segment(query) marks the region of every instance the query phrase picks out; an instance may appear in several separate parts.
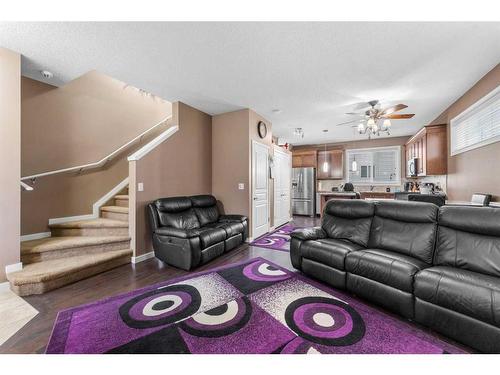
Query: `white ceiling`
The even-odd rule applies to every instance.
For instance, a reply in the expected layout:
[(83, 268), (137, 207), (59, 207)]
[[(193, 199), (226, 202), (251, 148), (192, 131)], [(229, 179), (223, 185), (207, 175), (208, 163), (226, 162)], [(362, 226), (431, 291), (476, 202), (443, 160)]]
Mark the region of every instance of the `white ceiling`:
[[(392, 136), (411, 135), (439, 114), (500, 61), (500, 23), (177, 23), (0, 23), (0, 45), (23, 53), (23, 75), (40, 80), (39, 70), (46, 69), (54, 73), (51, 83), (60, 85), (94, 69), (169, 100), (180, 100), (211, 114), (215, 114), (250, 107), (273, 122), (273, 133), (295, 144), (331, 142), (367, 138), (356, 134), (350, 127), (334, 127), (338, 123), (351, 119), (343, 113), (353, 111), (359, 102), (380, 98), (383, 106), (403, 102), (409, 106), (404, 112), (417, 114), (413, 119), (393, 121)], [(300, 140), (294, 139), (292, 132), (294, 127), (303, 127), (306, 136)], [(272, 109), (281, 109), (281, 114), (273, 113)]]

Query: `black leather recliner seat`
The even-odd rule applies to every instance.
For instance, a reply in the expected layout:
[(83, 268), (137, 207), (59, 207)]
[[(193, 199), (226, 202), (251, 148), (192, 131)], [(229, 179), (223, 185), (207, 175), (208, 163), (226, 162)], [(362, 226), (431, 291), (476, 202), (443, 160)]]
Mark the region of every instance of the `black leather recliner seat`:
[(444, 206), (439, 211), (439, 225), (433, 267), (418, 273), (415, 278), (415, 320), (447, 335), (485, 352), (500, 352), (500, 208)]
[(176, 197), (159, 199), (148, 205), (148, 212), (150, 218), (155, 256), (169, 265), (188, 270), (206, 263), (222, 254), (235, 248), (245, 241), (247, 237), (247, 217), (242, 215), (221, 215), (219, 211), (215, 197), (208, 194), (188, 197)]
[(437, 206), (429, 203), (394, 201), (330, 201), (325, 208), (321, 227), (296, 230), (291, 235), (291, 259), (294, 267), (335, 287), (345, 289), (447, 335), (472, 347), (485, 352), (500, 352), (500, 209), (490, 208)]

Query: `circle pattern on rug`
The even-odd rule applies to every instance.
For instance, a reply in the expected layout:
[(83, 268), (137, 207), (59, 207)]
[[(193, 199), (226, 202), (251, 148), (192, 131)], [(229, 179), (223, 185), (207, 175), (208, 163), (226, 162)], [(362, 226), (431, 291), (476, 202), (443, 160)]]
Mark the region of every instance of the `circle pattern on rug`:
[(122, 319), (129, 327), (141, 329), (151, 328), (175, 322), (186, 318), (197, 312), (201, 304), (201, 297), (199, 292), (195, 287), (188, 285), (180, 284), (178, 285), (173, 285), (150, 291), (137, 296), (124, 303), (119, 309), (119, 313)]
[(285, 315), (285, 320), (287, 324), (296, 334), (305, 339), (315, 343), (330, 346), (343, 346), (352, 345), (362, 339), (365, 333), (365, 325), (363, 320), (357, 311), (347, 304), (341, 301), (335, 299), (323, 297), (305, 297), (294, 301), (286, 308)]
[(284, 280), (290, 278), (290, 275), (286, 272), (267, 263), (262, 261), (258, 261), (248, 265), (243, 268), (243, 274), (248, 278), (254, 281), (273, 282)]
[(258, 246), (267, 247), (276, 247), (280, 248), (282, 247), (288, 242), (286, 238), (281, 237), (277, 236), (267, 236), (260, 239), (255, 240), (253, 244)]
[(248, 298), (244, 297), (239, 299), (228, 302), (228, 303), (198, 314), (188, 319), (181, 323), (182, 329), (193, 336), (206, 337), (220, 337), (229, 335), (239, 330), (245, 326), (251, 318), (252, 312), (252, 307)]

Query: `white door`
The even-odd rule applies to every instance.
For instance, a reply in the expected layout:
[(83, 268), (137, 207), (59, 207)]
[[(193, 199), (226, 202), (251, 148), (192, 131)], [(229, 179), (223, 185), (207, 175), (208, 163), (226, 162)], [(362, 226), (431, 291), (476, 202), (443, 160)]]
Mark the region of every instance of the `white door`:
[(274, 188), (274, 226), (277, 227), (286, 223), (289, 222), (291, 216), (290, 213), (291, 206), (290, 202), (291, 180), (291, 155), (275, 149), (274, 166), (275, 173)]
[(268, 189), (269, 167), (268, 161), (269, 149), (266, 145), (253, 141), (252, 144), (252, 224), (252, 237), (256, 238), (268, 232), (269, 230), (269, 194)]

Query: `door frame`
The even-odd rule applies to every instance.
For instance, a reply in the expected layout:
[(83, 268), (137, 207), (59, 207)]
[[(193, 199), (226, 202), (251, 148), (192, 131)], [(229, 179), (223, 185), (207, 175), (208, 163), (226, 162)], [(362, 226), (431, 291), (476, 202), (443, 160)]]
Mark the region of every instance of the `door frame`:
[[(274, 179), (273, 198), (273, 208), (274, 212), (273, 223), (273, 228), (283, 225), (292, 220), (291, 210), (292, 210), (291, 206), (292, 202), (291, 197), (291, 192), (292, 170), (292, 154), (284, 151), (278, 146), (274, 146), (274, 156), (278, 153), (284, 156), (288, 159), (290, 169), (289, 174), (290, 175), (289, 182), (289, 188), (288, 190), (290, 207), (289, 208), (289, 216), (286, 222), (277, 224), (276, 222), (277, 202), (278, 202), (277, 197), (277, 189), (276, 178)], [(278, 174), (276, 168), (274, 175), (277, 176)], [(276, 160), (276, 157), (273, 158)]]
[(249, 242), (255, 239), (254, 230), (254, 219), (255, 215), (254, 208), (255, 179), (254, 177), (255, 173), (255, 169), (254, 152), (256, 146), (264, 148), (267, 150), (267, 160), (266, 164), (267, 170), (266, 172), (267, 176), (266, 180), (267, 200), (267, 226), (266, 234), (270, 231), (271, 226), (270, 219), (270, 203), (269, 180), (269, 153), (270, 147), (263, 143), (253, 140), (252, 139), (251, 150), (251, 182), (250, 201), (251, 223), (250, 227), (252, 234), (249, 238)]

